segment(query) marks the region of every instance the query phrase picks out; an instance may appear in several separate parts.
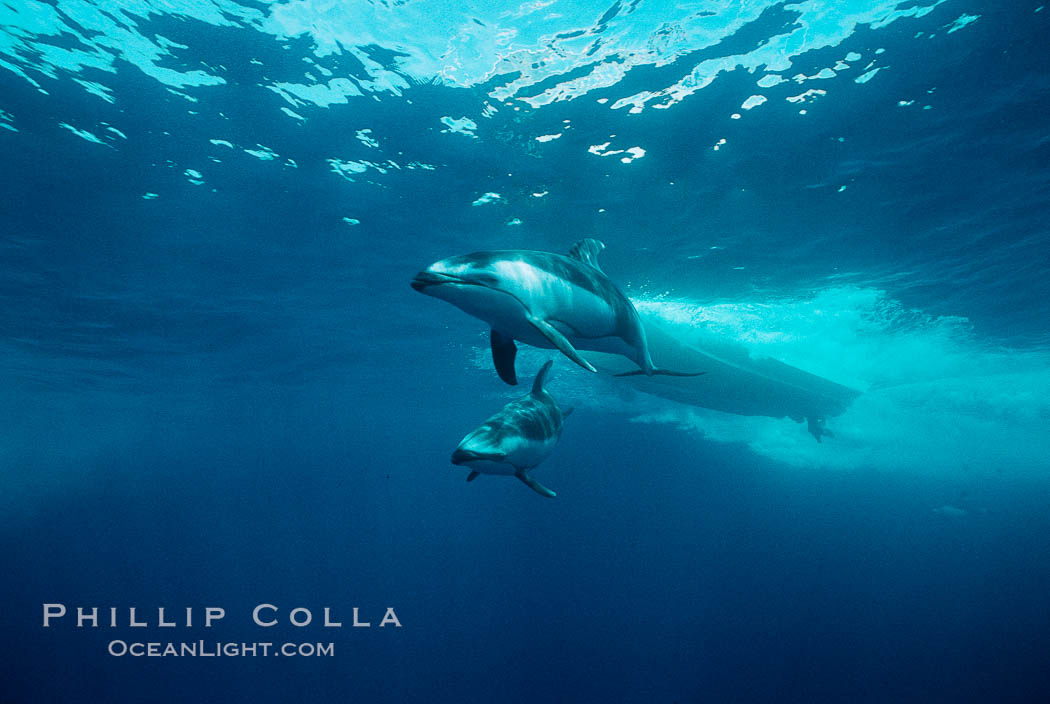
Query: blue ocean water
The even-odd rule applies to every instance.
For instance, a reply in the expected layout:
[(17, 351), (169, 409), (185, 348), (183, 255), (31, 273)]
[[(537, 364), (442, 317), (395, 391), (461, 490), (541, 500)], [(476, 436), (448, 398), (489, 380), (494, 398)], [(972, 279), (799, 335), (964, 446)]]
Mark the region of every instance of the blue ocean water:
[[(9, 0), (0, 4), (0, 363), (1, 561), (6, 654), (0, 666), (0, 701), (715, 702), (1050, 701), (1050, 131), (1049, 10), (1038, 2), (904, 1), (508, 3)], [(525, 390), (504, 385), (492, 370), (485, 324), (408, 287), (416, 272), (442, 257), (479, 250), (517, 248), (564, 252), (583, 236), (603, 240), (602, 267), (643, 312), (666, 321), (683, 340), (718, 341), (858, 391), (820, 444), (792, 418), (725, 413), (660, 397), (579, 369), (555, 352), (522, 347), (517, 366), (523, 381), (553, 357), (550, 392), (574, 411), (551, 458), (534, 471), (559, 497), (544, 500), (513, 479), (483, 477), (469, 484), (448, 456), (468, 430)], [(198, 641), (335, 643), (333, 657), (136, 657), (109, 655), (111, 641)], [(194, 627), (158, 628), (157, 609), (196, 611)], [(256, 604), (277, 605), (281, 625), (262, 629), (250, 620)], [(100, 608), (102, 626), (76, 628), (75, 607)], [(64, 603), (70, 614), (44, 629), (43, 604)], [(298, 629), (286, 620), (293, 607), (310, 608), (315, 623)], [(204, 607), (225, 607), (227, 616), (210, 630), (200, 624)], [(127, 626), (128, 607), (152, 621), (144, 630)], [(391, 606), (402, 626), (377, 626)], [(344, 628), (319, 625), (325, 606)], [(354, 606), (373, 627), (352, 628)]]

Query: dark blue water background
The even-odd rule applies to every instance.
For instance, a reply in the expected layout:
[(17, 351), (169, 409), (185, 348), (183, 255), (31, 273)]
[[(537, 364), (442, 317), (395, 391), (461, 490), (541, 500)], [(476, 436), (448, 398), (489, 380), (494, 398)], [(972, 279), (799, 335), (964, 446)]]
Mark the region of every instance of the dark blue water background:
[[(883, 50), (887, 67), (866, 84), (837, 78), (805, 112), (781, 98), (807, 89), (792, 85), (737, 121), (729, 116), (755, 89), (756, 74), (732, 71), (676, 106), (635, 115), (595, 103), (672, 83), (698, 61), (692, 53), (667, 67), (638, 67), (617, 85), (572, 101), (478, 117), (492, 82), (467, 88), (423, 83), (284, 118), (282, 97), (255, 84), (297, 72), (310, 40), (276, 41), (256, 32), (154, 14), (140, 27), (190, 47), (168, 62), (177, 70), (223, 65), (227, 85), (184, 89), (196, 104), (121, 61), (113, 75), (85, 67), (80, 76), (112, 87), (117, 100), (106, 103), (67, 79), (37, 77), (48, 94), (10, 71), (0, 71), (0, 104), (17, 130), (0, 130), (0, 313), (3, 608), (0, 701), (712, 701), (1043, 701), (1050, 697), (1050, 410), (1048, 392), (1050, 75), (1043, 64), (1050, 13), (1036, 5), (947, 2), (925, 17), (858, 29), (840, 45), (798, 56), (790, 72), (812, 75), (848, 53)], [(515, 481), (484, 477), (469, 485), (447, 457), (465, 433), (515, 394), (491, 373), (483, 325), (407, 287), (412, 274), (436, 259), (467, 251), (515, 246), (564, 252), (581, 235), (605, 241), (604, 269), (634, 297), (716, 312), (725, 332), (814, 372), (870, 392), (832, 426), (842, 438), (818, 444), (790, 420), (713, 419), (595, 382), (557, 357), (551, 391), (579, 408), (540, 477), (560, 494), (546, 502)], [(171, 639), (335, 641), (332, 659), (131, 659), (104, 654), (111, 638), (143, 638), (131, 629), (41, 628), (41, 603), (110, 607), (226, 607), (227, 619), (211, 633), (177, 629)], [(393, 605), (402, 629), (252, 628), (249, 613), (259, 603), (335, 610), (346, 623), (355, 605), (375, 622)], [(338, 177), (325, 159), (381, 159), (355, 135), (370, 127), (385, 159), (434, 165)], [(627, 165), (586, 151), (615, 133), (617, 146), (643, 145), (647, 155)], [(58, 124), (117, 126), (127, 139), (84, 140)], [(477, 138), (444, 132), (439, 117), (474, 115)], [(748, 47), (786, 22), (782, 6), (762, 16)], [(268, 146), (281, 157), (266, 161), (209, 141)], [(949, 35), (943, 29), (966, 11), (981, 19)], [(550, 355), (525, 353), (522, 378)], [(470, 206), (484, 192), (501, 193), (499, 203)]]

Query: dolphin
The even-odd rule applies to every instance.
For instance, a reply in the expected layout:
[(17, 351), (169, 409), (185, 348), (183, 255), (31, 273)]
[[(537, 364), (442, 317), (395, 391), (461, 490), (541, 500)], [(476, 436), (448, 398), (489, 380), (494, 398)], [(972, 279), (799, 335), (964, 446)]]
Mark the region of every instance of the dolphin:
[(653, 363), (643, 327), (635, 307), (599, 267), (596, 257), (606, 246), (595, 239), (585, 239), (575, 244), (567, 256), (548, 252), (525, 250), (482, 251), (440, 260), (415, 276), (411, 284), (415, 290), (447, 301), (491, 325), (490, 340), (494, 365), (501, 379), (512, 386), (517, 383), (514, 362), (517, 350), (515, 340), (538, 347), (554, 348), (585, 369), (596, 373), (597, 368), (579, 354), (578, 349), (622, 355), (636, 364), (640, 369), (622, 373), (617, 376), (647, 375), (696, 376), (704, 372), (686, 373), (657, 368)]
[[(862, 392), (771, 358), (754, 354), (741, 342), (721, 334), (694, 320), (678, 320), (665, 317), (657, 307), (641, 306), (639, 312), (651, 353), (665, 363), (681, 368), (705, 368), (710, 374), (702, 379), (634, 376), (626, 382), (639, 391), (677, 402), (737, 415), (788, 418), (807, 425), (808, 432), (820, 443), (824, 437), (834, 438), (834, 434), (826, 426), (827, 419), (844, 413)], [(622, 356), (593, 351), (589, 356), (592, 363), (603, 373), (615, 375), (632, 368), (633, 364)]]
[[(843, 414), (862, 392), (786, 364), (779, 360), (754, 353), (736, 339), (720, 333), (693, 319), (668, 317), (657, 306), (638, 306), (651, 353), (666, 364), (685, 369), (706, 369), (710, 373), (701, 379), (658, 376), (634, 376), (626, 381), (638, 391), (692, 406), (738, 415), (786, 418), (805, 423), (808, 431), (820, 443), (824, 437), (836, 437), (826, 426), (827, 419)], [(619, 355), (591, 352), (590, 361), (601, 373), (615, 375), (633, 367), (630, 361)]]
[(531, 477), (528, 470), (543, 462), (552, 451), (560, 436), (564, 419), (571, 414), (572, 408), (562, 411), (543, 386), (553, 361), (547, 361), (536, 376), (531, 393), (506, 405), (463, 439), (451, 456), (452, 464), (471, 468), (466, 481), (472, 481), (482, 474), (515, 476), (542, 496), (553, 498), (557, 494)]

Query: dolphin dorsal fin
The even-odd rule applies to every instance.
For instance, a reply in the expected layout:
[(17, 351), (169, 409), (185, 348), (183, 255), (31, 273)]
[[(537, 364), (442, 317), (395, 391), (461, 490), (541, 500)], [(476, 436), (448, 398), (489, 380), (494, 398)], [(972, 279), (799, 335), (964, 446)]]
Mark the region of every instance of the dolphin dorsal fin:
[(595, 239), (588, 238), (577, 242), (571, 249), (568, 256), (588, 265), (602, 272), (597, 260), (598, 254), (605, 249), (604, 243)]
[(543, 388), (548, 372), (552, 365), (553, 360), (548, 360), (543, 366), (536, 376), (532, 389), (532, 393), (535, 394), (542, 393), (544, 389)]

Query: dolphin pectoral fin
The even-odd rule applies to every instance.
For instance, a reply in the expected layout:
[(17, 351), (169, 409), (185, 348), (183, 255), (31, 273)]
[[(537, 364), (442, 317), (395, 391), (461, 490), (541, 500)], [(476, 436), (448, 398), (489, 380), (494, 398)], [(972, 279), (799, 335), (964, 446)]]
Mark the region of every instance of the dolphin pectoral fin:
[(706, 372), (697, 372), (693, 373), (654, 368), (651, 373), (647, 374), (645, 370), (641, 369), (620, 373), (614, 374), (614, 376), (619, 377), (642, 375), (646, 375), (650, 376), (657, 375), (677, 377), (694, 377), (706, 374)]
[(470, 482), (476, 479), (480, 474), (480, 472), (476, 471), (471, 471), (468, 475), (466, 481)]
[(524, 470), (519, 470), (515, 475), (523, 482), (532, 489), (541, 495), (548, 498), (552, 498), (556, 497), (556, 493), (542, 485), (534, 479)]
[(596, 368), (580, 356), (579, 354), (566, 337), (548, 322), (534, 317), (528, 317), (529, 322), (560, 351), (573, 361), (582, 367), (592, 372), (597, 372)]
[(561, 410), (563, 419), (569, 417), (574, 411), (576, 407), (567, 407)]
[(503, 334), (492, 328), (489, 334), (494, 365), (500, 378), (509, 385), (516, 385), (517, 381), (515, 369), (515, 361), (517, 349), (513, 338)]

